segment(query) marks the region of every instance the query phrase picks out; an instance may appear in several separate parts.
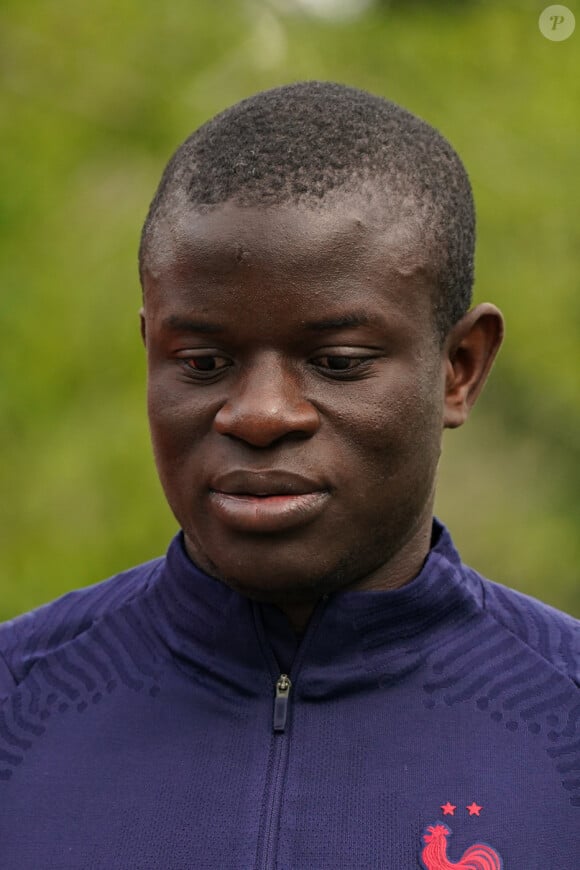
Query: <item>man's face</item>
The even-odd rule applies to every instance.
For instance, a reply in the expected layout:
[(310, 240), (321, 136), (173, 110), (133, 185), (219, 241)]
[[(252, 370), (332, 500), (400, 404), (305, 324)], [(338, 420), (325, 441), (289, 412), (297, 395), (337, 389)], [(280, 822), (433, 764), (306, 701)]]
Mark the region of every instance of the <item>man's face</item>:
[[(443, 425), (445, 364), (433, 327), (431, 275), (419, 231), (407, 220), (389, 221), (357, 197), (342, 197), (320, 211), (291, 205), (265, 208), (224, 205), (204, 215), (190, 210), (158, 234), (154, 249), (147, 252), (143, 327), (148, 355), (148, 406), (155, 458), (166, 497), (184, 533), (189, 555), (200, 568), (250, 596), (274, 601), (281, 594), (295, 600), (355, 584), (384, 569), (415, 536), (430, 532), (434, 485)], [(287, 474), (307, 479), (287, 482)]]

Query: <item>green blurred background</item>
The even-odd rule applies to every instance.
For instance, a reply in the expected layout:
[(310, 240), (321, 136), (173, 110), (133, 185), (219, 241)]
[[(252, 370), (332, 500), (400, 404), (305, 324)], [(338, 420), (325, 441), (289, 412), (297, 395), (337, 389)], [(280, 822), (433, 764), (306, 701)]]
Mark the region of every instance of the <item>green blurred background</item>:
[[(484, 573), (580, 616), (580, 349), (578, 128), (580, 99), (580, 27), (566, 42), (550, 42), (538, 30), (538, 16), (546, 4), (530, 2), (368, 2), (349, 0), (170, 0), (96, 0), (86, 5), (74, 0), (4, 0), (0, 14), (0, 63), (2, 70), (0, 385), (0, 620), (163, 553), (177, 528), (156, 478), (146, 421), (144, 355), (138, 331), (139, 288), (135, 258), (141, 225), (163, 168), (172, 151), (195, 127), (223, 108), (256, 91), (294, 80), (318, 78), (350, 83), (396, 100), (440, 129), (460, 152), (472, 179), (478, 210), (476, 301), (492, 300), (505, 311), (508, 335), (490, 381), (468, 425), (445, 436), (437, 512), (449, 526), (465, 560)], [(567, 4), (580, 17), (577, 2)]]

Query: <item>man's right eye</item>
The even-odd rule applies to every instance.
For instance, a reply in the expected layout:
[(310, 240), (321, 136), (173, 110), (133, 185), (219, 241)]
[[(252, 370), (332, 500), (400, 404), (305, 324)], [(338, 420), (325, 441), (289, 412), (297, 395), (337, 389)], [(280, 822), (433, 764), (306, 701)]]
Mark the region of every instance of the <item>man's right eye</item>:
[[(214, 373), (226, 367), (230, 364), (225, 358), (217, 355), (197, 355), (189, 357), (181, 357), (180, 362), (189, 373), (193, 372), (204, 373)], [(221, 360), (225, 362), (225, 365), (216, 365), (216, 360)]]

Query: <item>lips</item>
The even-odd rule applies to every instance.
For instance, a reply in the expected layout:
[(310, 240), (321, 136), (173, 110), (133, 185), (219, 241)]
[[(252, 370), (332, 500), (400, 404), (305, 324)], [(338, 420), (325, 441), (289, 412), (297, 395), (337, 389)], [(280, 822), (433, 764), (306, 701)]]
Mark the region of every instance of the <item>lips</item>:
[(330, 496), (329, 488), (322, 481), (279, 470), (257, 472), (245, 470), (234, 470), (211, 479), (209, 505), (215, 517), (222, 523), (238, 532), (255, 533), (270, 533), (279, 532), (310, 523), (324, 511)]
[(300, 495), (328, 490), (328, 486), (319, 480), (311, 479), (301, 475), (280, 470), (256, 471), (238, 469), (216, 476), (210, 483), (210, 489), (217, 492), (235, 495), (267, 496), (282, 495)]

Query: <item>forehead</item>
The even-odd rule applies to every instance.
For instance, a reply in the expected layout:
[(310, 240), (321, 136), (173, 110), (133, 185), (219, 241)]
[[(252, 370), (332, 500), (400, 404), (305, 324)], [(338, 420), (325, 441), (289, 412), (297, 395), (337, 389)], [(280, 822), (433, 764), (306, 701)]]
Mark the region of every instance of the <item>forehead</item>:
[(321, 207), (288, 204), (266, 207), (242, 206), (229, 202), (204, 212), (189, 207), (180, 209), (157, 226), (153, 241), (146, 252), (143, 274), (146, 307), (165, 308), (173, 304), (185, 306), (201, 302), (236, 309), (242, 292), (262, 309), (282, 306), (289, 317), (289, 305), (295, 308), (323, 308), (331, 303), (366, 302), (371, 305), (415, 310), (431, 309), (433, 273), (421, 225), (409, 203), (403, 203), (391, 211), (369, 198), (342, 195), (326, 201)]

